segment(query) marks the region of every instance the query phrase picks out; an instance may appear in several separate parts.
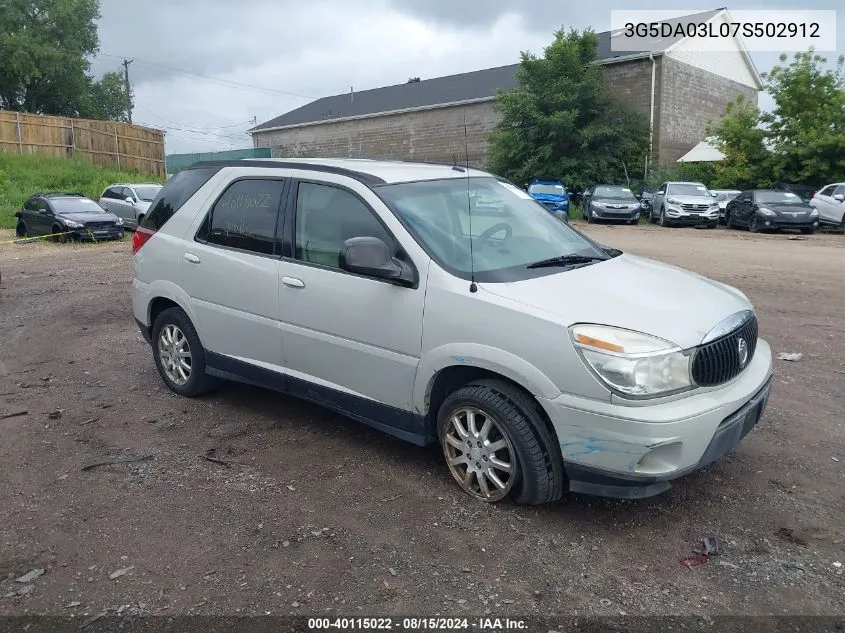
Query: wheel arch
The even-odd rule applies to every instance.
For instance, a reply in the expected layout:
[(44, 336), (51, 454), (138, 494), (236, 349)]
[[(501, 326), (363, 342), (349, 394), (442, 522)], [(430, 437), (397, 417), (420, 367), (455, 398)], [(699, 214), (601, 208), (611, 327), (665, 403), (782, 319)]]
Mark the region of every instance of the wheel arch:
[[(183, 290), (171, 282), (160, 281), (152, 283), (144, 294), (147, 295), (145, 315), (146, 319), (144, 324), (150, 334), (156, 318), (162, 311), (172, 307), (178, 307), (185, 312), (196, 330), (201, 342), (203, 339), (202, 332), (191, 303), (190, 298)], [(138, 314), (139, 319), (142, 314)]]

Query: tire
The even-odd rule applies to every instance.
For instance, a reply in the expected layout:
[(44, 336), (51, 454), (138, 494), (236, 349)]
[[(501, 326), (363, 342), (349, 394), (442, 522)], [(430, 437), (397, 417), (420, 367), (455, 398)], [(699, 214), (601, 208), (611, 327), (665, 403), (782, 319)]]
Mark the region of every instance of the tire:
[[(165, 384), (174, 392), (185, 397), (196, 397), (212, 390), (219, 385), (219, 380), (206, 374), (205, 352), (194, 327), (186, 313), (180, 308), (175, 307), (162, 311), (157, 317), (153, 325), (151, 338), (153, 355), (157, 370)], [(175, 362), (169, 362), (169, 357), (161, 357), (165, 350), (172, 352), (178, 350), (189, 353), (189, 363), (182, 362), (180, 372)], [(168, 349), (166, 341), (174, 341)], [(183, 339), (188, 348), (179, 344)], [(187, 373), (187, 381), (180, 381)], [(166, 338), (161, 338), (164, 332)]]
[(802, 234), (806, 234), (810, 235), (815, 233), (815, 229), (813, 228), (802, 228), (801, 231)]
[(709, 229), (716, 229), (718, 225), (718, 221), (716, 222), (710, 223), (706, 225), (706, 228)]
[(594, 221), (591, 217), (591, 215), (589, 211), (589, 207), (587, 207), (584, 212), (584, 216), (585, 220), (588, 224), (595, 222)]
[(136, 223), (136, 227), (140, 227), (142, 222), (143, 222), (145, 215), (146, 214), (139, 214), (137, 217)]
[(725, 223), (727, 228), (733, 230), (734, 226), (731, 213), (726, 213), (725, 218)]
[(638, 224), (638, 220), (636, 219), (632, 219), (627, 222), (630, 225), (634, 225)]
[(665, 213), (665, 209), (661, 208), (658, 220), (658, 224), (662, 227), (668, 227), (669, 225), (668, 221), (666, 220)]
[(53, 240), (58, 243), (66, 243), (69, 241), (69, 237), (64, 231), (66, 230), (64, 228), (58, 225), (54, 225), (50, 232), (54, 235)]
[(755, 214), (749, 221), (748, 229), (752, 233), (760, 233), (759, 220)]
[(16, 227), (16, 237), (23, 238), (27, 237), (27, 228), (24, 222), (20, 221)]
[[(446, 398), (438, 412), (438, 433), (448, 468), (465, 493), (484, 502), (497, 502), (510, 496), (516, 503), (536, 505), (558, 500), (563, 494), (565, 477), (560, 450), (545, 422), (541, 409), (534, 399), (509, 383), (493, 379), (473, 382), (455, 391)], [(468, 460), (477, 459), (476, 468), (484, 469), (484, 462), (492, 463), (494, 457), (511, 465), (510, 474), (486, 466), (487, 473), (494, 471), (504, 489), (485, 475), (486, 493), (479, 482), (478, 471), (470, 473), (468, 469), (474, 466)], [(464, 442), (471, 441), (473, 436), (485, 445), (473, 447), (475, 455), (464, 450)], [(483, 440), (484, 422), (478, 427), (479, 417), (491, 421), (492, 426)], [(504, 445), (492, 453), (477, 449), (497, 444)], [(469, 420), (470, 411), (475, 415), (476, 425), (474, 431)], [(457, 417), (467, 435), (462, 436), (455, 422)], [(503, 474), (508, 474), (506, 481)]]

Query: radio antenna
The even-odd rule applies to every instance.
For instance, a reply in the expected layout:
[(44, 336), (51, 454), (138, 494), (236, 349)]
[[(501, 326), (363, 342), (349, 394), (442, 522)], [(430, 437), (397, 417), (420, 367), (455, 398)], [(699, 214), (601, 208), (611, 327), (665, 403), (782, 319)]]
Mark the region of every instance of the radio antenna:
[(475, 280), (474, 269), (474, 255), (472, 225), (472, 207), (470, 185), (468, 145), (468, 135), (466, 115), (464, 113), (465, 158), (468, 214), (469, 226), (470, 258), (471, 272), (471, 283), (469, 289), (471, 293), (476, 293), (478, 288)]

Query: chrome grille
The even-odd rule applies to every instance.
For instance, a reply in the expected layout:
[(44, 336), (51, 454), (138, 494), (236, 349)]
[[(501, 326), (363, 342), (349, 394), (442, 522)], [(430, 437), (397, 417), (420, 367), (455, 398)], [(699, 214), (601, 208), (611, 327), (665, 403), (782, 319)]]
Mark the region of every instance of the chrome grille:
[(685, 203), (681, 204), (681, 208), (687, 211), (701, 212), (709, 210), (709, 205), (705, 204), (691, 204)]
[[(700, 386), (712, 386), (721, 384), (730, 380), (737, 376), (751, 363), (756, 347), (758, 331), (758, 325), (756, 317), (752, 314), (745, 322), (732, 332), (716, 340), (700, 346), (694, 353), (692, 368), (692, 376), (695, 383)], [(747, 347), (747, 360), (742, 364), (740, 353), (740, 339), (744, 340)]]
[(114, 227), (114, 222), (104, 221), (106, 222), (87, 222), (85, 225), (86, 228), (91, 229), (106, 229)]

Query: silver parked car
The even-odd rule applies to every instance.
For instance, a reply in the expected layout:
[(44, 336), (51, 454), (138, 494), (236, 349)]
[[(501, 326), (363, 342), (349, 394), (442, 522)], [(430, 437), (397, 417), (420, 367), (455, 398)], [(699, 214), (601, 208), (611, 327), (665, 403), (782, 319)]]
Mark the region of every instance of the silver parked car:
[(835, 183), (827, 186), (815, 193), (809, 203), (814, 208), (818, 210), (819, 216), (819, 223), (824, 224), (838, 226), (845, 232), (845, 183)]
[(160, 184), (153, 183), (125, 184), (112, 184), (105, 189), (99, 201), (100, 206), (121, 218), (127, 228), (137, 227), (143, 219), (151, 203), (162, 188)]
[(692, 182), (667, 182), (662, 184), (654, 195), (650, 217), (650, 222), (658, 222), (661, 226), (684, 225), (704, 225), (708, 228), (716, 228), (719, 221), (720, 208), (713, 195), (702, 183)]
[(715, 199), (719, 206), (719, 221), (723, 224), (725, 221), (725, 212), (728, 202), (734, 199), (743, 192), (739, 190), (731, 190), (711, 189), (710, 193), (715, 195)]
[[(520, 503), (537, 504), (557, 500), (566, 490), (635, 499), (664, 492), (675, 478), (713, 462), (734, 449), (760, 420), (773, 383), (770, 346), (759, 337), (756, 315), (743, 292), (702, 276), (600, 245), (552, 216), (523, 190), (486, 172), (462, 167), (347, 159), (276, 160), (198, 163), (172, 177), (134, 235), (133, 312), (162, 380), (175, 393), (190, 397), (209, 391), (222, 379), (246, 382), (311, 400), (385, 432), (420, 445), (439, 443), (448, 469), (464, 492), (490, 503), (509, 497)], [(485, 200), (486, 213), (472, 210), (471, 199)]]

